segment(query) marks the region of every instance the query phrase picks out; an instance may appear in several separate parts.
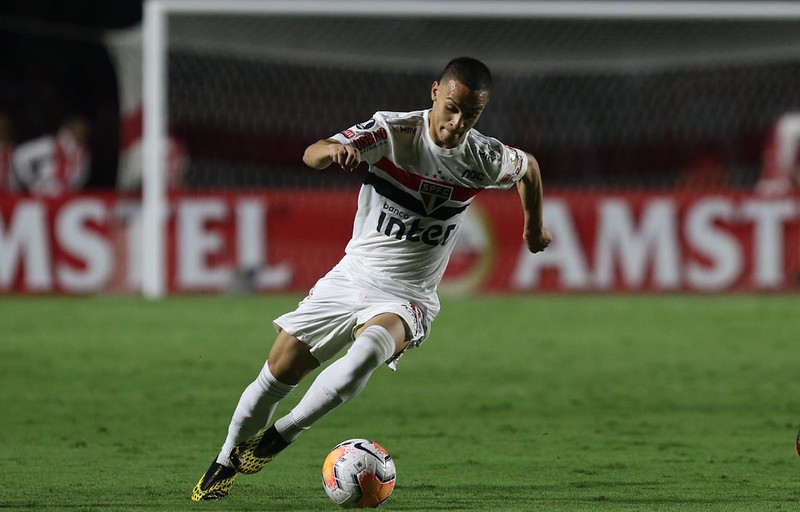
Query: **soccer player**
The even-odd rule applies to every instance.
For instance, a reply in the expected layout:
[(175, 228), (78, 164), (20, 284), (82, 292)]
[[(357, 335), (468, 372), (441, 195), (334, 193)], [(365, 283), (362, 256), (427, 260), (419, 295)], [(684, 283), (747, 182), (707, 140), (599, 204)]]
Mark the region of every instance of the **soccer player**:
[(792, 111), (784, 114), (778, 119), (770, 133), (763, 154), (763, 163), (761, 176), (756, 185), (756, 192), (765, 195), (783, 195), (800, 188), (800, 111)]
[[(244, 390), (231, 419), (226, 440), (214, 461), (192, 491), (193, 501), (225, 498), (238, 473), (254, 474), (317, 421), (361, 392), (373, 372), (385, 362), (394, 370), (402, 353), (423, 343), (440, 308), (436, 289), (443, 275), (467, 208), (477, 193), (488, 188), (506, 189), (516, 185), (524, 212), (523, 238), (530, 252), (543, 251), (551, 241), (551, 233), (542, 226), (542, 187), (539, 167), (533, 156), (482, 134), (473, 128), (487, 105), (493, 85), (490, 71), (481, 61), (463, 56), (448, 63), (439, 79), (431, 85), (431, 109), (403, 113), (379, 111), (372, 118), (306, 148), (303, 160), (308, 166), (320, 170), (334, 164), (349, 172), (366, 160), (370, 169), (360, 191), (352, 236), (339, 263), (313, 287), (297, 309), (274, 320), (278, 335), (257, 378)], [(322, 371), (296, 406), (266, 429), (279, 401), (288, 395), (302, 378), (352, 341), (349, 351)]]
[(81, 114), (71, 114), (65, 118), (61, 126), (55, 134), (49, 134), (23, 143), (16, 147), (13, 156), (13, 165), (16, 181), (31, 194), (41, 196), (58, 197), (80, 189), (84, 186), (89, 176), (91, 155), (88, 147), (90, 126), (89, 121)]

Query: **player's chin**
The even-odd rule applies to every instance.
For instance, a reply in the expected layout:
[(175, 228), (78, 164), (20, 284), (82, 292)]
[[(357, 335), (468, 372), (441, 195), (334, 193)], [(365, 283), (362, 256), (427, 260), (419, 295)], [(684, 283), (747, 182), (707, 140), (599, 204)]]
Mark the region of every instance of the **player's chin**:
[(463, 135), (443, 129), (440, 136), (441, 141), (446, 145), (452, 147), (458, 146), (463, 140)]

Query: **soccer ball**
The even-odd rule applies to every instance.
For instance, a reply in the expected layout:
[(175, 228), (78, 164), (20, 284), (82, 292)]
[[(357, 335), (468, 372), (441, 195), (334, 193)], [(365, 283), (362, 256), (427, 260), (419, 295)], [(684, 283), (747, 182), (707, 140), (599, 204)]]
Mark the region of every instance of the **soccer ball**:
[(396, 472), (394, 462), (386, 450), (378, 444), (366, 439), (350, 439), (339, 444), (329, 453), (324, 462), (322, 470), (322, 480), (324, 489), (332, 501), (345, 508), (375, 508), (388, 499), (393, 490), (396, 479)]

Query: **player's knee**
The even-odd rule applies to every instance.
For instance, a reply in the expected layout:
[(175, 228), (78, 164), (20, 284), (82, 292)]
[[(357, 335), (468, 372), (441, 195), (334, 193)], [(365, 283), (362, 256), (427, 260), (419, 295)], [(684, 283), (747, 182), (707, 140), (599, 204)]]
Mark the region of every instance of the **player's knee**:
[(373, 325), (364, 329), (348, 351), (347, 356), (351, 358), (355, 367), (362, 367), (368, 371), (372, 371), (391, 357), (395, 351), (395, 340), (391, 333), (385, 328), (379, 325)]
[(383, 328), (392, 340), (392, 355), (401, 352), (407, 345), (410, 338), (410, 330), (403, 319), (399, 316), (393, 313), (384, 313), (374, 317), (364, 324), (358, 333), (358, 337), (371, 327), (376, 326)]
[(319, 366), (319, 361), (312, 355), (308, 346), (284, 331), (280, 333), (269, 353), (268, 366), (271, 373), (278, 381), (290, 385), (295, 385), (306, 375)]

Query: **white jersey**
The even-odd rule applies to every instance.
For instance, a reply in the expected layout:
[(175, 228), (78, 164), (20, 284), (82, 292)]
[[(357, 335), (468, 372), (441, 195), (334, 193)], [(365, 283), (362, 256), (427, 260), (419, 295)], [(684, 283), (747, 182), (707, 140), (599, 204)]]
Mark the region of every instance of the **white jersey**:
[(333, 136), (333, 140), (357, 148), (369, 166), (369, 172), (360, 190), (352, 238), (346, 247), (346, 255), (338, 266), (354, 280), (386, 289), (418, 301), (434, 315), (438, 312), (436, 289), (443, 276), (468, 206), (481, 190), (489, 188), (508, 189), (527, 172), (527, 159), (522, 151), (505, 145), (472, 129), (459, 147), (448, 149), (437, 146), (430, 137), (428, 126), (429, 110), (403, 113), (376, 112), (370, 120), (356, 125)]

